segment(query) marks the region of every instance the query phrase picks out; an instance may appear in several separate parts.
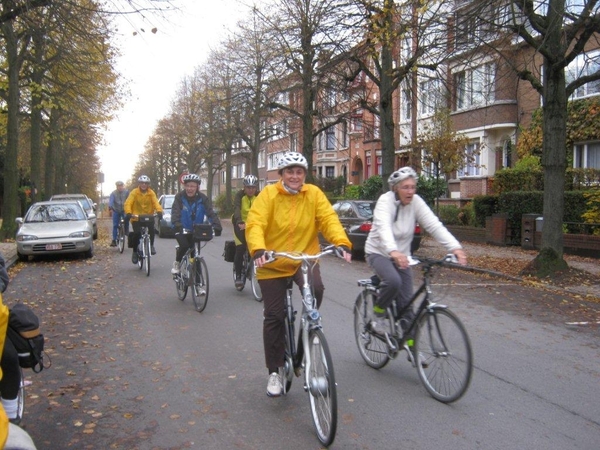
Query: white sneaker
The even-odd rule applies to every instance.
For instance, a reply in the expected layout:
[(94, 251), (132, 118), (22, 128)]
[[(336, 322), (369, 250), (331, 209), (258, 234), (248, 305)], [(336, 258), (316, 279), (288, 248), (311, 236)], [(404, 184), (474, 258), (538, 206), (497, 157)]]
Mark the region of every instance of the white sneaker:
[(174, 275), (179, 274), (180, 272), (179, 266), (179, 262), (175, 261), (171, 270), (171, 273)]
[(374, 316), (371, 322), (371, 330), (376, 333), (380, 335), (385, 335), (386, 331), (388, 333), (390, 332), (389, 321), (385, 316)]
[(268, 383), (267, 388), (267, 395), (270, 397), (276, 397), (282, 394), (283, 387), (280, 375), (275, 372), (269, 375)]

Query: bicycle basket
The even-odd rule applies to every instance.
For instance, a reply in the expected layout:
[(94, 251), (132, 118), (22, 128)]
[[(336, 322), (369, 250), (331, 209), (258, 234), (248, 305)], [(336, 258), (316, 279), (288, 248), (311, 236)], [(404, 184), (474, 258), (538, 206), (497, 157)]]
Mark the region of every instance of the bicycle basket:
[(201, 241), (210, 241), (213, 237), (213, 230), (211, 224), (194, 224), (193, 236), (194, 240)]
[(138, 218), (138, 222), (141, 224), (149, 224), (153, 222), (154, 218), (155, 217), (151, 214), (149, 215), (145, 214), (147, 215), (139, 215)]

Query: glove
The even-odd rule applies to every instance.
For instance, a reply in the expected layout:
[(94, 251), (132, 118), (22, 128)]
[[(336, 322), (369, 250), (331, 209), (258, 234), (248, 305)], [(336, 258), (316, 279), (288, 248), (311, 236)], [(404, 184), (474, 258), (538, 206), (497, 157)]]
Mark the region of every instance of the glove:
[(132, 216), (132, 214), (126, 214), (125, 217), (127, 220), (130, 220)]
[(253, 260), (259, 259), (260, 258), (265, 254), (266, 250), (264, 249), (260, 249), (256, 251), (252, 257)]
[(344, 245), (336, 247), (336, 255), (340, 257), (343, 257), (343, 253), (341, 252), (351, 253), (351, 251), (347, 246)]
[(221, 236), (222, 231), (222, 227), (213, 227), (214, 232), (215, 236)]
[(182, 233), (183, 229), (182, 225), (180, 224), (174, 224), (174, 231), (177, 233)]
[(163, 216), (163, 213), (162, 212), (158, 212), (157, 215), (158, 219), (161, 220), (162, 220)]

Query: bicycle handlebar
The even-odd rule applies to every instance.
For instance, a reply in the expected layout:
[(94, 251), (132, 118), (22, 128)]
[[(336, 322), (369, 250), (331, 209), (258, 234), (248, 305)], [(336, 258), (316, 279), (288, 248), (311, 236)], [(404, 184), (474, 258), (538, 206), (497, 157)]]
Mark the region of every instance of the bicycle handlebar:
[(409, 257), (409, 265), (415, 265), (420, 263), (431, 266), (436, 265), (455, 264), (459, 264), (458, 259), (456, 255), (452, 253), (447, 253), (443, 258), (439, 259), (435, 259), (423, 257), (415, 256)]
[(269, 251), (265, 251), (266, 260), (265, 263), (270, 263), (274, 261), (277, 257), (281, 257), (299, 261), (313, 261), (318, 259), (326, 255), (334, 255), (338, 257), (342, 258), (342, 251), (340, 248), (332, 245), (326, 247), (320, 252), (314, 255), (311, 255), (299, 252), (285, 252)]

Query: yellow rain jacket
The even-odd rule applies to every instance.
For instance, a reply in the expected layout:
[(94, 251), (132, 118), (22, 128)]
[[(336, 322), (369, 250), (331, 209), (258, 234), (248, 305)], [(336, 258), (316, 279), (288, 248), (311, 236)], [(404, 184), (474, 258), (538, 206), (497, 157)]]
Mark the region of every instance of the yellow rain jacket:
[[(246, 221), (246, 238), (249, 250), (253, 254), (258, 250), (271, 250), (283, 252), (301, 252), (314, 255), (320, 251), (318, 232), (320, 231), (327, 241), (337, 246), (345, 246), (351, 249), (351, 244), (330, 202), (325, 195), (317, 186), (308, 184), (303, 185), (300, 192), (294, 195), (286, 191), (281, 180), (275, 184), (270, 185), (263, 189), (253, 202)], [(302, 262), (280, 258), (257, 271), (257, 279), (263, 279), (288, 277), (294, 274)]]
[[(2, 300), (2, 296), (0, 293), (0, 349), (4, 349), (4, 342), (6, 337), (8, 322), (9, 311), (7, 306), (3, 304)], [(4, 448), (8, 435), (8, 431), (9, 423), (8, 418), (2, 406), (0, 404), (0, 449)], [(0, 380), (2, 377), (2, 372), (0, 368)]]
[[(124, 210), (125, 214), (141, 215), (148, 214), (152, 214), (155, 212), (163, 212), (162, 208), (153, 189), (148, 188), (146, 192), (142, 192), (139, 188), (135, 188), (131, 192), (124, 204)], [(132, 218), (131, 221), (137, 221), (137, 218)]]

